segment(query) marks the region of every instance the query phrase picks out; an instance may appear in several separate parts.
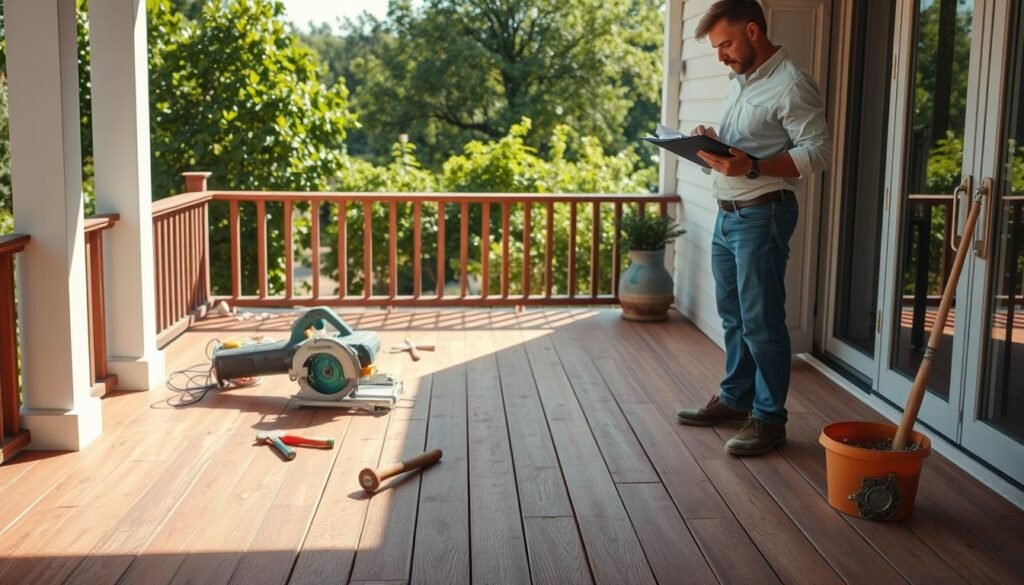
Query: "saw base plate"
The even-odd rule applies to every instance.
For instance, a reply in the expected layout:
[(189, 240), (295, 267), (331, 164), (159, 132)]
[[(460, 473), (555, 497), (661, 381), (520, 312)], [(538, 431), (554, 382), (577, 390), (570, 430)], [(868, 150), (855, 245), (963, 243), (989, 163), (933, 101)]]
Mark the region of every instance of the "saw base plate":
[(400, 399), (403, 389), (403, 383), (398, 381), (387, 383), (359, 383), (356, 390), (342, 399), (333, 399), (326, 397), (322, 399), (315, 399), (298, 396), (293, 397), (292, 403), (299, 407), (304, 406), (330, 408), (341, 408), (356, 409), (371, 412), (377, 412), (392, 409)]

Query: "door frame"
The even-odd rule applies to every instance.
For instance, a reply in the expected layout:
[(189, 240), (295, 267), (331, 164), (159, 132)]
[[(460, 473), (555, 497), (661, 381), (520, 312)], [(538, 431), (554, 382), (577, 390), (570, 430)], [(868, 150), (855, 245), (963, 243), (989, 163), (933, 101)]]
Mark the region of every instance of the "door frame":
[[(970, 325), (966, 349), (965, 388), (960, 406), (961, 425), (958, 440), (964, 449), (983, 458), (1018, 482), (1024, 483), (1024, 444), (995, 428), (980, 418), (989, 334), (991, 301), (989, 291), (993, 270), (991, 250), (987, 258), (980, 257), (976, 246), (972, 244), (972, 250), (964, 267), (969, 266), (972, 276), (969, 283), (972, 299), (967, 321)], [(989, 211), (1002, 194), (999, 167), (1002, 163), (1003, 145), (1006, 140), (1004, 118), (1010, 106), (1005, 99), (1007, 87), (1007, 56), (1012, 28), (1010, 5), (1006, 0), (992, 0), (992, 8), (989, 12), (989, 45), (985, 51), (992, 61), (984, 65), (986, 70), (992, 72), (987, 76), (984, 95), (986, 116), (981, 125), (984, 131), (984, 138), (981, 149), (980, 177), (992, 177), (992, 191), (983, 203), (975, 240), (988, 240), (990, 249), (993, 226)]]

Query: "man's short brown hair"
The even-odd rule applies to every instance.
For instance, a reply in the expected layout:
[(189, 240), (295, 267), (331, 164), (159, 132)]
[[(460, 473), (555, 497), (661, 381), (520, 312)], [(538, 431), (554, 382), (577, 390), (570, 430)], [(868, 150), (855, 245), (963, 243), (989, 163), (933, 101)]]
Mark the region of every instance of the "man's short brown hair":
[(752, 22), (760, 28), (762, 34), (767, 34), (767, 24), (762, 7), (757, 0), (720, 0), (712, 5), (699, 23), (695, 33), (695, 38), (699, 40), (706, 38), (709, 31), (723, 19), (734, 25), (738, 24), (743, 25)]

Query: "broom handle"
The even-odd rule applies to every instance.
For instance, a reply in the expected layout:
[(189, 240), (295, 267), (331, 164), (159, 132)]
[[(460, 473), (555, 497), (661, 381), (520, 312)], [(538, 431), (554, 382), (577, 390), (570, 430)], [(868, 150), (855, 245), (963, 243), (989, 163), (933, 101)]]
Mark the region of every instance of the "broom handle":
[(979, 189), (974, 196), (954, 262), (940, 304), (925, 352), (909, 394), (900, 423), (893, 441), (892, 448), (895, 451), (903, 450), (912, 431), (928, 384), (932, 363), (939, 346), (961, 273), (973, 235), (980, 210), (982, 198)]

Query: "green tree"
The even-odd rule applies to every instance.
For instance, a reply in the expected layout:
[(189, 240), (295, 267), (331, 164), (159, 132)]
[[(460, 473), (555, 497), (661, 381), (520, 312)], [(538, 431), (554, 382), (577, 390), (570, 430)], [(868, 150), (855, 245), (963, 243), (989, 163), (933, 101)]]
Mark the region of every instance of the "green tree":
[[(327, 88), (319, 80), (321, 65), (318, 56), (287, 32), (280, 18), (284, 10), (280, 2), (269, 0), (222, 0), (205, 4), (194, 22), (175, 10), (169, 0), (151, 0), (148, 4), (152, 126), (151, 140), (154, 196), (160, 198), (180, 191), (182, 172), (192, 170), (212, 171), (211, 184), (239, 190), (326, 190), (329, 180), (345, 168), (344, 142), (347, 130), (356, 122), (348, 108), (347, 91), (342, 83)], [(217, 291), (228, 290), (230, 271), (218, 264), (230, 259), (226, 205), (214, 205), (211, 209), (212, 284)], [(280, 204), (268, 205), (268, 232), (271, 293), (282, 292), (284, 263)], [(257, 278), (254, 246), (243, 246), (242, 269), (243, 290), (250, 294), (255, 288)], [(242, 205), (242, 241), (255, 242), (255, 208)]]
[(426, 0), (414, 8), (408, 0), (393, 0), (387, 20), (369, 32), (374, 44), (372, 54), (354, 60), (351, 67), (357, 81), (352, 100), (367, 130), (370, 147), (383, 152), (398, 134), (406, 133), (431, 152), (426, 161), (435, 166), (471, 140), (500, 140), (522, 116), (532, 119), (535, 129), (532, 145), (544, 147), (556, 124), (567, 124), (584, 135), (594, 136), (610, 150), (619, 150), (637, 138), (624, 134), (630, 112), (650, 117), (659, 100), (661, 20), (654, 0), (441, 0)]

